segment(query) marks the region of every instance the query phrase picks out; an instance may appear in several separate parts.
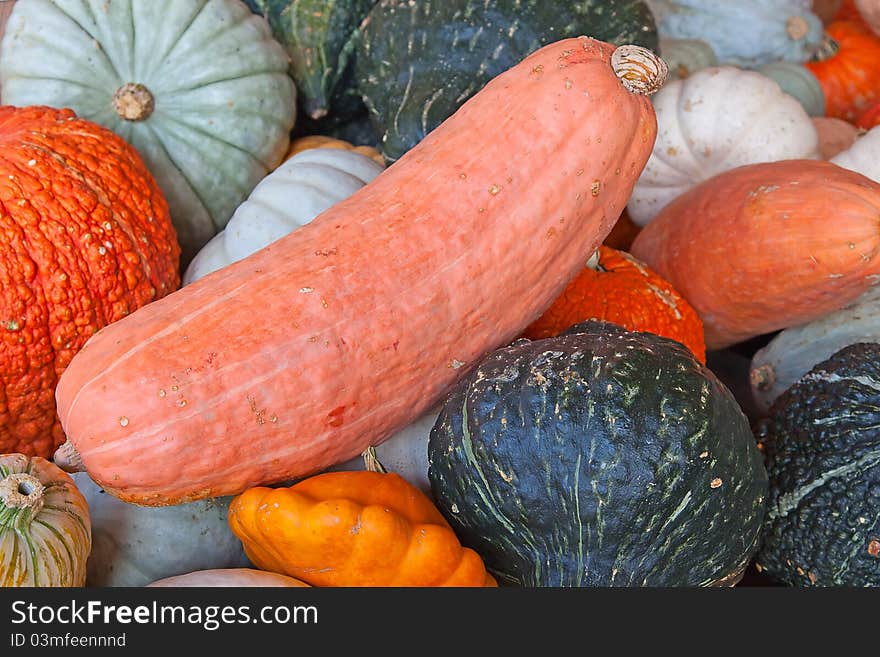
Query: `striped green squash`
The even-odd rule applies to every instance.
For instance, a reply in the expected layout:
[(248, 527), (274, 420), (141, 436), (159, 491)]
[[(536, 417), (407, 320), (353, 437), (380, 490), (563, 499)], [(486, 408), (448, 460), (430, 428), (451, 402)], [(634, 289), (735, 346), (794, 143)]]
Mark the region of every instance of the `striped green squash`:
[(49, 461), (38, 457), (30, 457), (20, 454), (0, 455), (0, 587), (81, 587), (85, 584), (87, 560), (91, 549), (91, 526), (87, 503), (69, 475)]
[(239, 0), (112, 0), (30, 0), (16, 2), (0, 50), (0, 76), (3, 104), (70, 107), (81, 116), (111, 129), (137, 148), (167, 198), (185, 264), (222, 228), (256, 184), (282, 161), (296, 116), (296, 89), (288, 74), (288, 56), (272, 37), (266, 22), (251, 13)]
[(632, 333), (610, 323), (589, 322), (577, 325), (560, 337), (530, 342), (523, 339), (486, 357), (451, 393), (431, 433), (429, 444), (429, 477), (436, 502), (464, 544), (476, 550), (500, 582), (529, 586), (725, 586), (738, 580), (757, 547), (767, 488), (766, 474), (747, 421), (730, 392), (678, 342), (647, 333)]

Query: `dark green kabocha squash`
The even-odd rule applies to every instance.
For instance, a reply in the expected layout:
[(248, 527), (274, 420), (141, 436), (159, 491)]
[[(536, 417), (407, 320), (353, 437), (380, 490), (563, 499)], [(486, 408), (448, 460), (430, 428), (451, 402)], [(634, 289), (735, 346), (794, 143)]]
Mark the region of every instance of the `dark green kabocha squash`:
[(759, 427), (758, 435), (766, 456), (770, 487), (758, 567), (782, 582), (798, 586), (880, 586), (880, 344), (858, 344), (846, 347), (812, 369), (775, 401), (767, 418)]
[(266, 17), (275, 37), (287, 50), (291, 58), (291, 72), (297, 87), (301, 104), (306, 115), (316, 120), (328, 114), (332, 108), (335, 113), (349, 115), (348, 103), (361, 106), (360, 98), (350, 97), (354, 84), (346, 82), (352, 73), (350, 66), (358, 26), (378, 0), (246, 0), (252, 11)]
[(730, 585), (737, 582), (757, 547), (767, 491), (767, 476), (748, 422), (729, 391), (680, 343), (651, 334), (630, 332), (614, 324), (591, 321), (574, 326), (562, 336), (531, 342), (523, 339), (488, 355), (451, 392), (429, 438), (429, 479), (437, 503), (465, 545), (474, 548), (500, 582), (529, 586), (693, 586)]
[(632, 43), (657, 50), (657, 36), (653, 16), (643, 0), (572, 0), (565, 2), (530, 0), (381, 0), (372, 9), (363, 23), (357, 41), (355, 68), (358, 87), (371, 112), (386, 160), (394, 161), (414, 146), (492, 79), (547, 43), (570, 37), (585, 35), (616, 44)]

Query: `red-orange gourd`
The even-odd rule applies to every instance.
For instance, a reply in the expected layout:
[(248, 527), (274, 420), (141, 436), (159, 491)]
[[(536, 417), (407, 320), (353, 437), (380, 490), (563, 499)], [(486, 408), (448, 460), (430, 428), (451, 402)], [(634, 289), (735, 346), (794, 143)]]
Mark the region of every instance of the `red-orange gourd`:
[(609, 247), (625, 251), (629, 249), (635, 237), (642, 228), (633, 222), (628, 212), (624, 209), (611, 231), (605, 239), (603, 244)]
[(739, 167), (709, 179), (673, 201), (637, 236), (631, 252), (668, 280), (695, 309), (704, 323), (707, 348), (716, 349), (783, 328), (802, 324), (847, 305), (880, 280), (880, 183), (826, 161), (790, 160)]
[(827, 39), (819, 60), (805, 63), (806, 67), (816, 76), (825, 95), (827, 116), (839, 118), (852, 122), (856, 120), (862, 112), (876, 100), (880, 99), (880, 39), (862, 25), (852, 22), (838, 21), (826, 26)]
[(869, 107), (859, 118), (856, 123), (857, 127), (861, 128), (865, 130), (870, 130), (880, 124), (880, 100)]
[(112, 132), (75, 116), (71, 111), (39, 107), (19, 108), (4, 106), (0, 108), (0, 453), (15, 452), (48, 458), (65, 439), (56, 412), (54, 392), (58, 378), (80, 348), (100, 328), (175, 290), (179, 286), (178, 265), (179, 249), (164, 198), (135, 150)]
[(306, 479), (288, 488), (251, 488), (235, 498), (229, 508), (230, 527), (242, 542), (249, 559), (259, 568), (297, 578), (314, 586), (496, 586), (495, 580), (487, 573), (480, 557), (473, 550), (462, 547), (445, 519), (425, 495), (397, 474), (366, 471), (326, 473)]
[(551, 303), (610, 231), (650, 154), (656, 134), (656, 119), (647, 92), (655, 90), (665, 75), (663, 62), (645, 49), (611, 45), (583, 37), (549, 44), (492, 81), (422, 142), (361, 190), (270, 246), (151, 305), (96, 336), (67, 369), (56, 394), (68, 441), (55, 456), (69, 467), (83, 466), (106, 491), (128, 501), (159, 505), (240, 492), (251, 486), (299, 478), (348, 460), (423, 415), (485, 353), (516, 338)]
[(614, 322), (632, 331), (648, 332), (679, 341), (689, 348), (701, 363), (705, 363), (705, 344), (702, 323), (694, 309), (676, 292), (670, 284), (629, 254), (605, 246), (599, 248), (597, 261), (592, 259), (568, 286), (562, 294), (540, 318), (526, 329), (524, 336), (530, 339), (541, 339), (558, 335), (577, 323), (592, 319)]

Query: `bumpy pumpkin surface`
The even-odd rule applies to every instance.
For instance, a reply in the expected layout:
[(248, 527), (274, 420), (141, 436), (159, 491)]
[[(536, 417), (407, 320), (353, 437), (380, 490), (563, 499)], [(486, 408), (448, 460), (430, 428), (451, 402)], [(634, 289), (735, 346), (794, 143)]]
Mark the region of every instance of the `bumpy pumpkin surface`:
[(166, 196), (182, 250), (184, 266), (225, 223), (254, 186), (283, 159), (296, 114), (296, 91), (288, 74), (288, 56), (272, 37), (268, 25), (237, 0), (112, 0), (28, 0), (16, 3), (0, 52), (0, 75), (4, 104), (70, 107), (82, 117), (108, 127), (138, 149)]
[(179, 250), (163, 196), (135, 150), (111, 132), (75, 116), (73, 112), (42, 107), (20, 108), (0, 106), (0, 451), (48, 457), (65, 440), (56, 414), (54, 392), (57, 380), (75, 354), (98, 329), (171, 292), (180, 285), (177, 267)]
[(701, 363), (705, 363), (705, 345), (702, 323), (695, 311), (666, 281), (652, 271), (643, 263), (625, 252), (602, 246), (598, 252), (598, 258), (591, 260), (547, 311), (525, 331), (524, 336), (530, 339), (539, 339), (556, 336), (577, 323), (592, 319), (609, 321), (631, 330), (648, 332), (677, 340), (689, 348)]
[(767, 460), (770, 488), (758, 565), (770, 575), (793, 586), (880, 586), (880, 389), (880, 344), (856, 344), (843, 349), (814, 368), (774, 402), (768, 422), (760, 428), (759, 435)]
[(91, 526), (87, 503), (69, 476), (52, 463), (40, 457), (30, 457), (20, 454), (0, 454), (0, 587), (82, 587), (86, 578), (86, 563), (91, 547)]
[(316, 586), (495, 586), (494, 580), (486, 571), (480, 558), (474, 551), (462, 547), (442, 515), (425, 495), (398, 475), (366, 471), (327, 473), (309, 478), (289, 488), (252, 488), (235, 498), (230, 506), (229, 519), (232, 530), (242, 540), (248, 557), (261, 569), (285, 574)]
[(647, 333), (632, 333), (610, 323), (586, 322), (555, 338), (531, 342), (524, 340), (490, 354), (452, 391), (430, 435), (429, 476), (436, 502), (464, 544), (476, 549), (499, 580), (529, 586), (655, 586), (728, 584), (736, 581), (756, 548), (766, 494), (767, 478), (747, 421), (731, 393), (679, 343)]

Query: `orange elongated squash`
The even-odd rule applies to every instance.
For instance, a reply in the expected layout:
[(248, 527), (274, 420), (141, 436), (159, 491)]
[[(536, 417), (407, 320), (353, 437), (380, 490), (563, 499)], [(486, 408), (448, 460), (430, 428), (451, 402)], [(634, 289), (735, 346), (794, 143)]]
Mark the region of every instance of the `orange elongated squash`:
[(711, 178), (673, 201), (637, 236), (631, 251), (672, 284), (689, 301), (703, 320), (707, 347), (715, 350), (762, 334), (814, 320), (849, 303), (880, 280), (880, 185), (861, 175), (825, 161), (791, 160), (743, 166)]
[(251, 486), (302, 477), (351, 458), (426, 412), (481, 355), (513, 339), (553, 301), (606, 235), (623, 208), (654, 144), (657, 123), (647, 95), (662, 83), (666, 65), (650, 52), (634, 46), (615, 47), (586, 37), (549, 44), (491, 82), (424, 141), (363, 189), (272, 245), (136, 313), (94, 336), (67, 369), (57, 388), (59, 415), (68, 440), (55, 455), (68, 468), (84, 467), (105, 490), (127, 501), (160, 506), (239, 492)]

